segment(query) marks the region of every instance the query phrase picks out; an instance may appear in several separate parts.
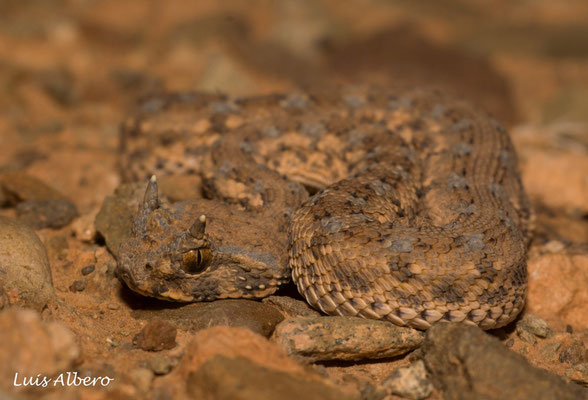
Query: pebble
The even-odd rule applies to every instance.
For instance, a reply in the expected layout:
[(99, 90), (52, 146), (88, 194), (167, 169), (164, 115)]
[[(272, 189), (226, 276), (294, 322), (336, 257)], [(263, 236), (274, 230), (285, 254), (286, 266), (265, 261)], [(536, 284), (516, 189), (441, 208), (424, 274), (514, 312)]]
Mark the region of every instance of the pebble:
[(80, 292), (85, 290), (86, 286), (86, 285), (85, 281), (81, 280), (76, 280), (69, 286), (69, 290), (72, 292)]
[(45, 248), (39, 238), (31, 228), (18, 221), (8, 217), (0, 216), (0, 267), (0, 285), (9, 297), (11, 304), (32, 308), (39, 311), (43, 309), (55, 296), (49, 263)]
[(140, 367), (131, 371), (130, 375), (132, 381), (134, 385), (140, 392), (145, 393), (149, 391), (152, 382), (154, 377), (154, 373), (151, 369), (147, 368)]
[(580, 339), (575, 339), (570, 343), (562, 346), (560, 351), (559, 358), (560, 363), (566, 363), (574, 365), (588, 361), (588, 349)]
[(408, 352), (418, 347), (422, 344), (424, 336), (422, 332), (410, 328), (400, 327), (388, 322), (351, 317), (329, 316), (331, 317), (296, 317), (287, 319), (278, 325), (271, 339), (281, 346), (287, 353), (309, 361), (346, 360), (377, 359), (397, 356)]
[(84, 267), (81, 269), (81, 274), (83, 275), (87, 275), (91, 273), (95, 270), (95, 266), (93, 265), (89, 265)]
[(19, 220), (36, 229), (46, 229), (44, 228), (58, 229), (67, 225), (79, 215), (76, 206), (70, 201), (64, 198), (57, 199), (35, 199), (22, 202), (16, 206), (16, 214)]
[(79, 102), (79, 96), (75, 89), (74, 75), (68, 69), (62, 68), (56, 68), (43, 71), (39, 74), (39, 80), (46, 93), (56, 102), (64, 106), (73, 106)]
[(558, 357), (558, 352), (561, 347), (562, 344), (559, 342), (556, 342), (548, 344), (540, 351), (542, 359), (546, 362), (548, 362), (552, 361)]
[(427, 398), (431, 393), (433, 389), (433, 386), (428, 377), (424, 362), (421, 359), (408, 366), (399, 368), (392, 373), (389, 377), (385, 379), (382, 385), (389, 393), (413, 400), (421, 400)]
[(535, 336), (526, 330), (518, 329), (516, 330), (517, 334), (521, 340), (532, 345), (533, 345), (537, 344), (537, 340)]
[(521, 331), (525, 331), (536, 336), (541, 338), (545, 338), (553, 336), (553, 332), (546, 322), (546, 321), (532, 314), (526, 313), (516, 324), (516, 329), (518, 334)]
[(568, 378), (577, 383), (584, 386), (584, 387), (588, 388), (588, 361), (583, 363), (577, 364), (570, 368), (566, 369), (565, 373)]
[(427, 332), (423, 347), (424, 361), (434, 386), (441, 391), (445, 399), (494, 399), (498, 400), (511, 399), (541, 399), (576, 400), (586, 397), (586, 392), (579, 386), (566, 382), (558, 376), (539, 368), (534, 367), (523, 357), (508, 349), (497, 339), (487, 334), (477, 327), (463, 324), (439, 323), (432, 326)]
[(151, 371), (156, 375), (164, 375), (169, 373), (176, 364), (176, 360), (157, 354), (149, 360), (148, 365)]
[(0, 389), (12, 392), (14, 388), (15, 371), (19, 373), (20, 377), (31, 376), (36, 377), (38, 373), (44, 376), (53, 376), (64, 371), (71, 371), (75, 362), (81, 354), (73, 334), (65, 327), (59, 323), (53, 322), (46, 323), (41, 321), (40, 315), (35, 311), (28, 309), (11, 308), (0, 312), (0, 353), (3, 361), (0, 365)]
[(223, 400), (243, 399), (272, 400), (278, 399), (283, 400), (350, 400), (354, 398), (344, 393), (333, 386), (314, 380), (306, 379), (298, 375), (275, 370), (259, 365), (244, 357), (229, 357), (218, 355), (203, 364), (194, 374), (189, 375), (186, 383), (188, 395), (192, 398), (197, 398)]
[(155, 320), (148, 323), (135, 337), (133, 341), (135, 345), (143, 350), (150, 351), (159, 351), (172, 348), (176, 346), (176, 336), (177, 332), (176, 327), (165, 321), (159, 320)]

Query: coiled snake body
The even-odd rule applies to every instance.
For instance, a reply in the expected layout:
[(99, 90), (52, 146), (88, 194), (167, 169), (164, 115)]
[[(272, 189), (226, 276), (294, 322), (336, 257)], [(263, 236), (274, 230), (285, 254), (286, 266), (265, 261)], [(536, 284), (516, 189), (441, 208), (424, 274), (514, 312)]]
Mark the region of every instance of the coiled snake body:
[(194, 301), (223, 298), (268, 296), (291, 275), (303, 297), (314, 307), (326, 313), (388, 320), (396, 324), (423, 329), (442, 319), (476, 324), (485, 329), (500, 327), (513, 320), (524, 305), (526, 286), (526, 248), (530, 235), (530, 207), (520, 181), (516, 156), (508, 134), (496, 121), (463, 102), (419, 90), (404, 91), (354, 88), (318, 93), (265, 96), (239, 99), (219, 95), (187, 94), (164, 96), (143, 104), (143, 110), (124, 124), (122, 143), (123, 177), (137, 181), (156, 174), (159, 179), (189, 179), (201, 189), (201, 197), (165, 207), (158, 198), (156, 180), (151, 180), (135, 220), (133, 233), (120, 250), (118, 270), (128, 286), (140, 293), (169, 300)]

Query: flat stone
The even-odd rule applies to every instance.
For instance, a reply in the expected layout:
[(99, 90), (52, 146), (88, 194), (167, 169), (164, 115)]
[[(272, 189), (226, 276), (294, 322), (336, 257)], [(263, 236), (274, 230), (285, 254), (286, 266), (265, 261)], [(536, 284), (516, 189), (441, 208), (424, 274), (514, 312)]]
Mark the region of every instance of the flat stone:
[(159, 351), (172, 348), (176, 346), (176, 336), (177, 332), (176, 327), (165, 321), (157, 320), (148, 323), (137, 335), (134, 339), (135, 346), (147, 351)]
[(44, 323), (37, 312), (27, 309), (12, 308), (0, 312), (0, 351), (3, 361), (0, 365), (0, 388), (11, 392), (15, 390), (14, 384), (15, 372), (18, 372), (17, 382), (22, 383), (23, 377), (36, 377), (38, 373), (42, 376), (53, 376), (63, 371), (71, 371), (75, 361), (79, 356), (80, 352), (74, 336), (66, 327), (56, 322)]
[(414, 329), (397, 326), (388, 322), (351, 317), (329, 316), (331, 317), (296, 317), (287, 319), (277, 326), (272, 338), (279, 345), (289, 354), (311, 361), (378, 359), (392, 357), (406, 353), (418, 347), (422, 344), (424, 337), (423, 333)]
[(525, 358), (508, 349), (497, 339), (485, 333), (477, 327), (463, 324), (439, 323), (428, 329), (423, 349), (425, 364), (435, 387), (443, 392), (444, 399), (482, 399), (486, 400), (523, 399), (543, 399), (574, 400), (587, 398), (588, 391), (574, 384), (567, 383), (559, 377), (541, 369), (533, 367)]
[(19, 220), (36, 229), (42, 229), (46, 228), (57, 229), (61, 228), (67, 225), (79, 215), (76, 206), (70, 201), (64, 198), (57, 199), (35, 199), (22, 202), (16, 206), (16, 214)]
[(193, 303), (181, 307), (156, 310), (137, 310), (132, 313), (133, 317), (140, 319), (149, 319), (158, 318), (174, 322), (181, 328), (192, 331), (196, 331), (216, 326), (244, 327), (269, 338), (276, 326), (284, 319), (283, 315), (273, 306), (256, 301), (240, 299), (232, 299), (230, 300), (220, 300), (208, 303)]
[(50, 268), (46, 250), (39, 238), (31, 228), (20, 222), (11, 218), (0, 216), (0, 285), (8, 296), (10, 304), (41, 310), (55, 297)]
[(276, 399), (287, 400), (311, 399), (322, 400), (341, 400), (353, 398), (335, 388), (324, 383), (306, 379), (297, 375), (270, 369), (255, 363), (244, 357), (238, 357), (230, 358), (222, 355), (218, 355), (202, 365), (196, 372), (188, 377), (187, 384), (187, 393), (194, 398), (225, 400), (272, 400)]
[(385, 379), (382, 385), (388, 393), (414, 400), (421, 400), (427, 398), (431, 393), (433, 389), (433, 386), (429, 379), (423, 360), (418, 360), (409, 366), (396, 369), (389, 377)]

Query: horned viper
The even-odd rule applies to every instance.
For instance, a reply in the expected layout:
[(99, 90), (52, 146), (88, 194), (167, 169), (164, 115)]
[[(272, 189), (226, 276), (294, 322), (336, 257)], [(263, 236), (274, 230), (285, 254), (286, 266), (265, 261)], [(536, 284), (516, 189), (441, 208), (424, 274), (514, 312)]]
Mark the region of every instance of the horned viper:
[(531, 209), (520, 180), (516, 155), (508, 134), (498, 122), (466, 103), (429, 91), (354, 87), (338, 90), (238, 98), (220, 94), (180, 93), (153, 98), (143, 103), (141, 111), (124, 123), (121, 136), (121, 166), (125, 180), (148, 180), (150, 176), (193, 176), (202, 196), (167, 206), (159, 200), (156, 178), (149, 179), (144, 200), (135, 217), (132, 236), (120, 248), (118, 273), (130, 288), (145, 295), (176, 301), (197, 301), (239, 297), (256, 298), (267, 296), (292, 277), (300, 292), (312, 306), (328, 314), (357, 316), (386, 320), (424, 330), (438, 320), (463, 321), (488, 329), (502, 326), (513, 320), (524, 306), (526, 287), (526, 247), (530, 237)]

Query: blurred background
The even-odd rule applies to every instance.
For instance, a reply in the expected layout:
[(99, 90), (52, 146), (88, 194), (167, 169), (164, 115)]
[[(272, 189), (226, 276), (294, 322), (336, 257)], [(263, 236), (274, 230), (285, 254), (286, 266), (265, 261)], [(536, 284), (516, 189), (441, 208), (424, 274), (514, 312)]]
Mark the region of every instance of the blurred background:
[[(588, 105), (588, 3), (584, 0), (558, 0), (495, 1), (479, 0), (397, 1), (374, 0), (255, 0), (197, 1), (169, 0), (0, 0), (0, 172), (24, 170), (72, 197), (82, 214), (94, 212), (118, 183), (115, 160), (119, 124), (139, 97), (165, 90), (212, 90), (244, 95), (350, 82), (386, 84), (400, 83), (436, 87), (470, 99), (502, 121), (512, 132), (523, 162), (528, 189), (539, 202), (587, 213), (585, 202), (576, 189), (588, 190), (587, 177), (569, 171), (586, 164)], [(538, 156), (535, 149), (551, 148), (549, 152)], [(567, 179), (575, 179), (576, 185), (561, 184)], [(553, 178), (545, 179), (544, 170)]]

